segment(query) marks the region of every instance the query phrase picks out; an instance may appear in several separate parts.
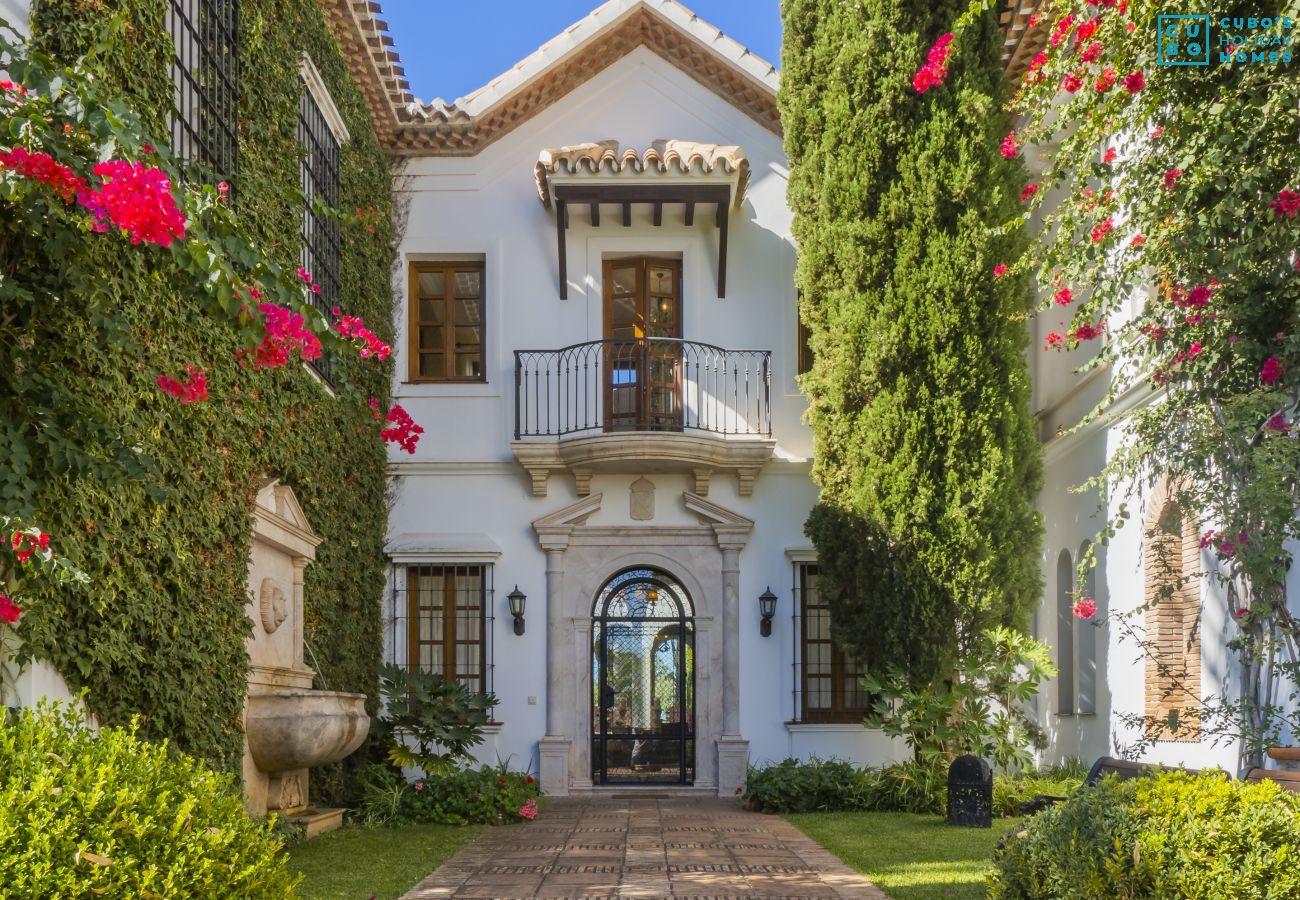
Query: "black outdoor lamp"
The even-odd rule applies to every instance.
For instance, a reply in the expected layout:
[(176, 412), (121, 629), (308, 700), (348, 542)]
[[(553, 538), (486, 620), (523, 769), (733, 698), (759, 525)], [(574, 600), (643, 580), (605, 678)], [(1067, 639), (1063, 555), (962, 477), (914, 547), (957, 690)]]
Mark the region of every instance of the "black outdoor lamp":
[(769, 637), (772, 632), (772, 619), (775, 613), (778, 597), (768, 588), (758, 597), (761, 617), (760, 634), (764, 637)]
[(525, 622), (524, 618), (526, 599), (526, 595), (518, 589), (517, 585), (507, 596), (510, 612), (514, 621), (514, 634), (519, 635), (525, 634)]

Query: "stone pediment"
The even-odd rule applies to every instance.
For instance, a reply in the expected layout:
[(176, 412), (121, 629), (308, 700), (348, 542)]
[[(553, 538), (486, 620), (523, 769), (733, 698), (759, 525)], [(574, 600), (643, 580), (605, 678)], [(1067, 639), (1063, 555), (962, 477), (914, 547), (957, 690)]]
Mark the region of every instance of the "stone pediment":
[(299, 558), (314, 559), (315, 549), (322, 541), (313, 531), (292, 489), (275, 478), (263, 483), (256, 496), (254, 506), (254, 539), (263, 541)]

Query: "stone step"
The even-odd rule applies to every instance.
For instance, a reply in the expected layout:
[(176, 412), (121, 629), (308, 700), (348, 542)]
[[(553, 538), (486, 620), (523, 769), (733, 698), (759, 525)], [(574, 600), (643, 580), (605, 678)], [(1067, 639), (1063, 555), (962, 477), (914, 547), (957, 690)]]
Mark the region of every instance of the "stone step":
[(342, 808), (313, 808), (296, 815), (287, 816), (288, 821), (303, 826), (305, 830), (304, 839), (310, 839), (321, 834), (338, 829), (342, 826), (343, 817), (346, 810)]

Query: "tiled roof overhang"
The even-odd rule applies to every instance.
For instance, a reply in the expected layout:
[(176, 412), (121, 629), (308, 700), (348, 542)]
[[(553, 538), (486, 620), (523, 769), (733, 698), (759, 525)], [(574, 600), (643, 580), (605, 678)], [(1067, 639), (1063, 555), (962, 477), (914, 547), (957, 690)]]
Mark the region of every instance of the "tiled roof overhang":
[(377, 17), (382, 14), (380, 3), (369, 0), (321, 0), (321, 8), (334, 33), (353, 79), (365, 98), (376, 131), (382, 143), (387, 143), (386, 138), (399, 123), (410, 118), (408, 108), (414, 101), (386, 22)]
[(570, 184), (578, 180), (589, 184), (620, 185), (680, 182), (681, 176), (726, 176), (726, 184), (731, 187), (732, 206), (741, 208), (750, 173), (750, 165), (741, 147), (676, 140), (659, 140), (641, 153), (630, 147), (620, 153), (618, 142), (610, 140), (542, 150), (535, 168), (535, 176), (540, 200), (548, 210), (552, 208), (551, 182), (556, 176)]

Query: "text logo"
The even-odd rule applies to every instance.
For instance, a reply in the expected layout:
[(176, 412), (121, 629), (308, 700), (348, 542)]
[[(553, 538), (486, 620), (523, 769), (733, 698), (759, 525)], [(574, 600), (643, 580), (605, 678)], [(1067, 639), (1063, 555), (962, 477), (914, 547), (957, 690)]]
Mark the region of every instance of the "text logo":
[(1158, 43), (1157, 66), (1210, 66), (1210, 15), (1199, 14), (1195, 15), (1159, 15), (1157, 21)]

